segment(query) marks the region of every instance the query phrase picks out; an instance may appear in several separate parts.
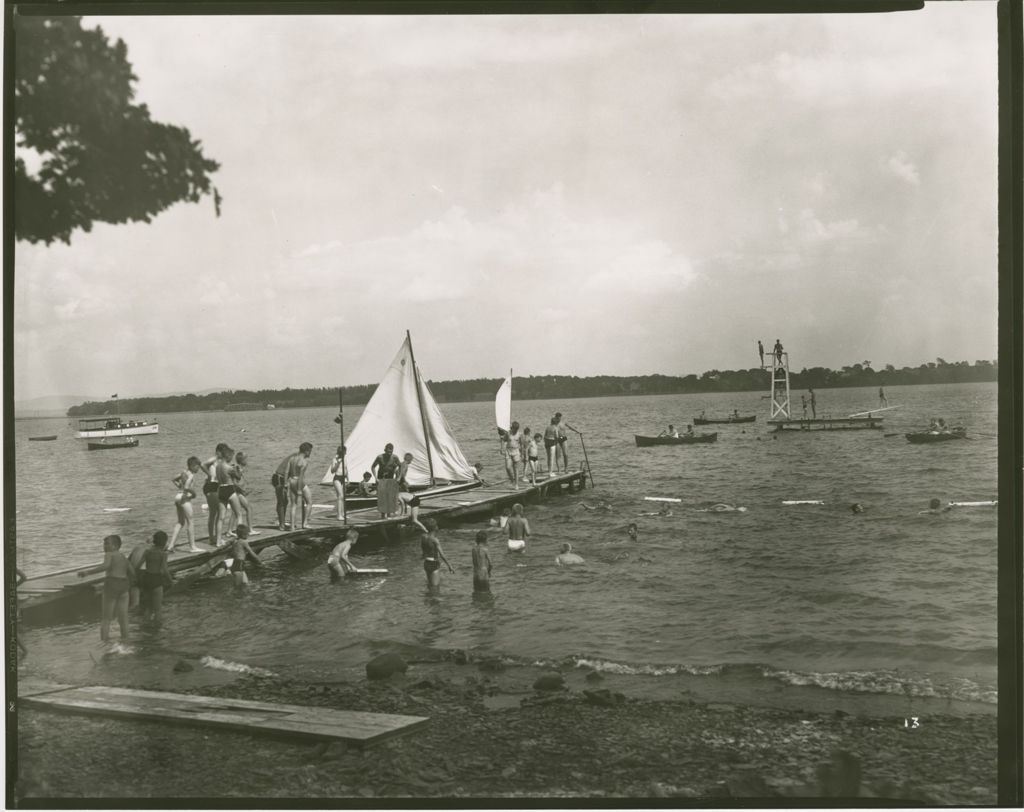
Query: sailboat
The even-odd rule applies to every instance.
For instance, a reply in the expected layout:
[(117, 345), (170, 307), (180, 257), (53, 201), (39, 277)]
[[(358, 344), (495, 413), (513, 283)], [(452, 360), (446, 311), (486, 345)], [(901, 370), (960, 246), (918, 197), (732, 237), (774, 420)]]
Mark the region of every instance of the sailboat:
[[(467, 461), (450, 427), (416, 366), (410, 335), (407, 330), (406, 338), (346, 441), (346, 467), (352, 482), (358, 482), (387, 444), (393, 444), (395, 453), (400, 458), (406, 453), (412, 453), (414, 458), (405, 478), (412, 490), (422, 497), (471, 489), (481, 484), (472, 465)], [(377, 506), (376, 498), (345, 496), (348, 510)], [(334, 477), (329, 467), (320, 484), (331, 486)]]
[(512, 373), (510, 369), (510, 375), (506, 377), (496, 393), (495, 402), (495, 420), (499, 435), (503, 432), (509, 432), (511, 427), (512, 379)]

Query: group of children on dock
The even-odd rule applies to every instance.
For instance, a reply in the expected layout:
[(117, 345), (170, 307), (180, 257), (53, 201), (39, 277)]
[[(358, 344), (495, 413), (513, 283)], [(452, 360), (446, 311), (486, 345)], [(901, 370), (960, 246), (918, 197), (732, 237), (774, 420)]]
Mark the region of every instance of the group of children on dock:
[[(543, 435), (539, 432), (531, 434), (531, 430), (528, 426), (520, 432), (520, 424), (516, 421), (511, 422), (509, 430), (498, 429), (508, 479), (517, 490), (521, 481), (528, 481), (536, 487), (536, 476), (539, 471), (539, 448), (542, 441), (546, 452), (548, 473), (553, 474), (561, 470), (568, 473), (567, 436), (561, 423), (562, 415), (559, 411), (552, 418)], [(520, 476), (520, 465), (522, 465), (522, 476)]]

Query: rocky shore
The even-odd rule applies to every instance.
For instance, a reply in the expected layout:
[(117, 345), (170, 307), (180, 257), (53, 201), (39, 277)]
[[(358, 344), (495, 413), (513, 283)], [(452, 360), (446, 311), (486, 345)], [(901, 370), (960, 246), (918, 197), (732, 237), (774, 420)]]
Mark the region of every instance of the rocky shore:
[(19, 714), (19, 774), (15, 797), (26, 801), (63, 798), (159, 798), (164, 799), (259, 798), (444, 798), (675, 798), (687, 804), (733, 798), (861, 798), (960, 806), (996, 803), (996, 718), (992, 715), (959, 716), (930, 713), (917, 728), (906, 727), (901, 717), (758, 707), (728, 703), (632, 698), (605, 686), (599, 674), (590, 674), (584, 685), (569, 689), (558, 672), (544, 675), (512, 693), (501, 679), (500, 665), (483, 663), (443, 678), (411, 672), (376, 680), (321, 683), (249, 675), (225, 685), (183, 690), (206, 695), (429, 717), (428, 727), (363, 750), (337, 743), (320, 744), (205, 728), (21, 710)]

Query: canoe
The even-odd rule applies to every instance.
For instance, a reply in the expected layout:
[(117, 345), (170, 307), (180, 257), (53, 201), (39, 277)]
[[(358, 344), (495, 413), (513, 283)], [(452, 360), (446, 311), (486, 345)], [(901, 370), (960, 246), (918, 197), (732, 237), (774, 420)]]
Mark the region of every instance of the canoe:
[(31, 441), (52, 441), (57, 439), (57, 435), (46, 435), (48, 436), (43, 436), (29, 437), (28, 439)]
[(930, 431), (925, 431), (909, 433), (905, 435), (908, 441), (915, 444), (940, 442), (952, 440), (966, 439), (966, 428), (955, 428), (946, 432)]
[(701, 443), (711, 443), (717, 441), (717, 431), (716, 433), (674, 437), (666, 436), (655, 437), (638, 435), (634, 435), (637, 447), (645, 447), (661, 445), (681, 445)]
[(693, 425), (723, 424), (746, 423), (751, 423), (756, 421), (756, 415), (721, 418), (705, 418), (697, 417), (693, 418)]
[(96, 441), (89, 441), (87, 444), (89, 450), (108, 450), (122, 448), (131, 448), (139, 446), (139, 440), (132, 435), (127, 437), (122, 437), (103, 439)]

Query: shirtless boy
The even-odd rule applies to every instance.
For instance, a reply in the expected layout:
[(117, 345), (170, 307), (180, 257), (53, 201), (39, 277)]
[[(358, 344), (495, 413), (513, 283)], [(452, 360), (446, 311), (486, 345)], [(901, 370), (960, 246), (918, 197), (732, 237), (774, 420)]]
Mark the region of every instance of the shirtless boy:
[(299, 448), (299, 452), (291, 457), (286, 472), (289, 523), (291, 527), (295, 529), (295, 510), (300, 498), (302, 502), (300, 514), (302, 529), (309, 529), (308, 521), (310, 517), (312, 502), (311, 492), (305, 480), (306, 471), (313, 446), (308, 442), (303, 442)]
[(252, 549), (248, 543), (249, 529), (247, 525), (239, 524), (236, 528), (236, 537), (233, 542), (231, 553), (233, 560), (230, 571), (231, 571), (235, 586), (244, 586), (250, 583), (246, 574), (247, 561), (251, 559), (257, 566), (262, 566), (262, 562), (257, 554)]
[(523, 515), (523, 505), (517, 503), (513, 505), (512, 514), (506, 524), (508, 550), (511, 552), (521, 552), (525, 549), (526, 541), (530, 534), (530, 529), (528, 521)]
[(354, 543), (358, 540), (359, 534), (355, 529), (349, 529), (342, 541), (333, 548), (327, 561), (327, 565), (332, 582), (338, 581), (348, 572), (355, 572), (357, 569), (347, 557)]
[(472, 551), (473, 573), (473, 594), (484, 593), (490, 593), (490, 577), (492, 570), (492, 566), (487, 545), (487, 531), (481, 530), (476, 533), (476, 545)]

